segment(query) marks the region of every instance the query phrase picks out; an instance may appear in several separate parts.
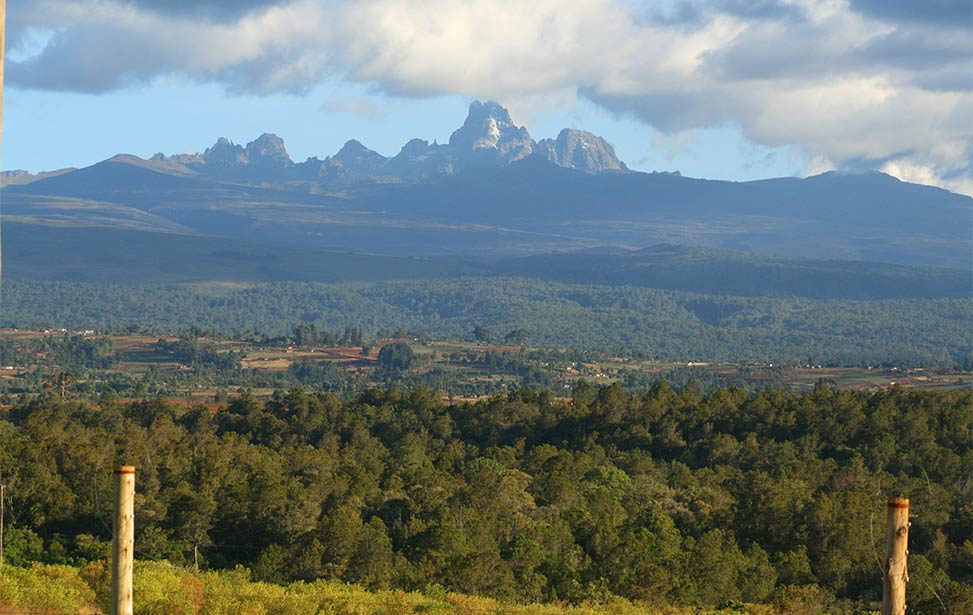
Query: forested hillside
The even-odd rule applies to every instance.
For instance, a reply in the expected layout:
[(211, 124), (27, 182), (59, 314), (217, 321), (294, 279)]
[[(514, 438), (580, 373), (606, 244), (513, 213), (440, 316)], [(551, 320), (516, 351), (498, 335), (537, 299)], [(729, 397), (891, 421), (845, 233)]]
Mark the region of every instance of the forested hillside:
[(867, 301), (789, 297), (747, 297), (694, 293), (629, 286), (602, 286), (538, 281), (519, 278), (461, 278), (457, 279), (339, 284), (200, 285), (196, 286), (104, 285), (57, 282), (7, 282), (0, 326), (141, 331), (154, 334), (176, 333), (196, 327), (240, 338), (255, 332), (270, 335), (289, 334), (298, 324), (315, 325), (320, 331), (359, 327), (367, 337), (386, 330), (435, 339), (464, 338), (479, 324), (500, 335), (519, 330), (527, 332), (531, 345), (584, 350), (598, 350), (681, 360), (782, 363), (815, 361), (839, 365), (900, 364), (943, 366), (963, 365), (969, 358), (973, 301), (969, 298), (906, 299)]
[(0, 419), (0, 470), (7, 487), (6, 557), (13, 566), (35, 561), (80, 565), (106, 557), (110, 532), (111, 467), (121, 459), (138, 466), (137, 558), (191, 565), (196, 548), (204, 570), (248, 566), (256, 579), (277, 582), (329, 578), (380, 588), (440, 588), (519, 601), (605, 601), (616, 595), (648, 605), (731, 605), (736, 601), (766, 603), (797, 595), (819, 612), (848, 613), (873, 607), (881, 588), (877, 554), (882, 549), (885, 496), (903, 494), (912, 498), (910, 613), (956, 614), (971, 611), (973, 495), (969, 469), (973, 465), (971, 393), (893, 390), (876, 394), (834, 391), (823, 383), (805, 395), (772, 388), (752, 395), (728, 388), (702, 396), (692, 383), (677, 392), (664, 383), (631, 397), (615, 385), (599, 389), (581, 383), (569, 402), (525, 389), (472, 404), (445, 406), (436, 395), (420, 390), (371, 391), (344, 402), (331, 395), (294, 390), (261, 404), (246, 393), (221, 409), (176, 406), (161, 398), (124, 404), (109, 396), (95, 402), (44, 397), (21, 400)]

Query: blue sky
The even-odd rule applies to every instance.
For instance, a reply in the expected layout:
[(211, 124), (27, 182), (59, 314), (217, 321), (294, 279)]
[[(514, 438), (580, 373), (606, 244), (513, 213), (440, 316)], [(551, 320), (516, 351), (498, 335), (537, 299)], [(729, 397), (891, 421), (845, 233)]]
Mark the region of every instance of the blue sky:
[(553, 136), (563, 127), (585, 128), (606, 138), (632, 169), (677, 170), (691, 176), (738, 180), (815, 173), (830, 169), (880, 169), (905, 179), (973, 193), (973, 17), (965, 0), (937, 0), (918, 12), (908, 0), (681, 0), (658, 2), (625, 0), (356, 0), (36, 0), (10, 4), (3, 168), (36, 171), (91, 164), (120, 152), (144, 156), (202, 150), (222, 135), (242, 144), (268, 131), (283, 136), (293, 159), (332, 154), (351, 137), (388, 156), (412, 137), (444, 141), (461, 123), (472, 99), (497, 99), (536, 139)]

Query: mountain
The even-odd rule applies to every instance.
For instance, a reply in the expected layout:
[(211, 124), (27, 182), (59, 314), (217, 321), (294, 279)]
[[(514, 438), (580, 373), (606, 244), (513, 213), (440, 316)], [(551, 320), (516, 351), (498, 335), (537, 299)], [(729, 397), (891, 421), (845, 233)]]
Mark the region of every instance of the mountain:
[(286, 168), (292, 166), (293, 162), (287, 153), (283, 139), (276, 135), (265, 133), (256, 140), (248, 144), (244, 151), (247, 163), (252, 166), (275, 168)]
[(339, 152), (331, 159), (340, 164), (343, 168), (352, 173), (365, 176), (371, 176), (380, 175), (388, 162), (387, 158), (376, 152), (367, 148), (358, 141), (353, 139), (346, 142)]
[(474, 101), (462, 126), (454, 131), (446, 145), (414, 138), (407, 142), (396, 156), (388, 158), (366, 147), (357, 140), (349, 140), (334, 156), (323, 159), (311, 158), (301, 163), (292, 162), (281, 137), (267, 132), (243, 147), (222, 136), (201, 154), (178, 155), (170, 157), (156, 155), (150, 161), (164, 171), (178, 165), (203, 176), (242, 182), (290, 184), (295, 182), (330, 183), (359, 182), (363, 180), (384, 181), (390, 178), (407, 181), (416, 181), (438, 176), (455, 174), (470, 166), (507, 166), (536, 153), (561, 166), (591, 173), (627, 170), (608, 143), (591, 133), (566, 129), (555, 140), (546, 139), (538, 143), (533, 140), (527, 129), (514, 123), (508, 110), (495, 102)]
[(619, 253), (595, 253), (591, 251), (537, 255), (503, 261), (490, 265), (491, 273), (575, 284), (624, 285), (722, 295), (827, 299), (879, 300), (910, 298), (973, 297), (973, 282), (967, 270), (892, 265), (869, 262), (775, 257), (730, 250), (659, 244), (647, 248)]
[(453, 160), (455, 152), (451, 148), (436, 143), (430, 144), (428, 141), (416, 138), (409, 141), (403, 146), (398, 154), (389, 160), (383, 171), (390, 175), (406, 179), (413, 179), (453, 172)]
[(315, 248), (173, 232), (148, 232), (135, 229), (58, 226), (6, 222), (4, 229), (6, 266), (3, 272), (8, 279), (123, 284), (179, 284), (203, 282), (259, 283), (264, 282), (361, 282), (403, 280), (432, 280), (461, 277), (520, 278), (575, 285), (643, 287), (738, 297), (783, 297), (866, 300), (962, 298), (973, 295), (969, 273), (965, 270), (891, 265), (877, 263), (771, 257), (729, 250), (662, 244), (639, 250), (589, 250), (580, 252), (544, 254), (495, 262), (466, 262), (452, 258), (409, 258)]
[(612, 146), (602, 138), (585, 131), (569, 129), (563, 129), (555, 140), (545, 139), (537, 143), (537, 150), (549, 160), (560, 166), (584, 171), (590, 173), (598, 173), (608, 171), (628, 171), (627, 166), (618, 159)]
[(506, 109), (494, 102), (481, 103), (475, 100), (470, 107), (468, 116), (463, 125), (452, 134), (449, 140), (449, 147), (455, 150), (453, 156), (457, 163), (455, 171), (474, 164), (495, 164), (508, 165), (532, 154), (535, 144), (525, 127), (515, 125)]
[(262, 243), (229, 238), (178, 233), (162, 233), (120, 228), (102, 228), (8, 223), (4, 223), (4, 278), (11, 280), (35, 280), (108, 284), (181, 284), (203, 282), (224, 282), (247, 283), (301, 281), (310, 282), (348, 282), (385, 281), (401, 279), (434, 279), (478, 273), (472, 266), (439, 260), (398, 257)]
[(79, 169), (72, 167), (58, 170), (33, 174), (25, 170), (18, 170), (4, 171), (0, 172), (0, 187), (11, 185), (21, 185), (31, 183), (38, 180), (76, 171)]
[(390, 159), (352, 139), (332, 157), (293, 162), (281, 137), (266, 133), (243, 147), (223, 138), (200, 154), (140, 158), (123, 154), (85, 168), (41, 176), (12, 175), (2, 193), (5, 219), (21, 222), (197, 234), (318, 249), (361, 250), (389, 255), (494, 260), (558, 252), (627, 250), (662, 243), (703, 246), (790, 257), (855, 260), (962, 268), (970, 268), (972, 199), (936, 188), (903, 182), (882, 173), (828, 173), (806, 178), (783, 178), (746, 182), (712, 181), (665, 173), (630, 172), (605, 140), (584, 131), (564, 130), (556, 138), (536, 142), (499, 104), (474, 102), (464, 123), (444, 144), (414, 138)]
[(381, 173), (405, 179), (411, 179), (455, 174), (469, 167), (484, 166), (507, 166), (532, 154), (536, 145), (525, 127), (515, 125), (508, 111), (497, 103), (474, 101), (462, 126), (452, 133), (447, 144), (430, 143), (420, 139), (414, 139), (405, 144), (399, 153), (380, 168), (375, 169), (376, 174)]
[[(231, 168), (248, 165), (248, 162), (245, 149), (233, 143), (225, 137), (220, 137), (212, 147), (206, 149), (198, 162), (214, 168), (219, 167), (226, 167)], [(201, 166), (201, 164), (193, 165), (194, 166)]]

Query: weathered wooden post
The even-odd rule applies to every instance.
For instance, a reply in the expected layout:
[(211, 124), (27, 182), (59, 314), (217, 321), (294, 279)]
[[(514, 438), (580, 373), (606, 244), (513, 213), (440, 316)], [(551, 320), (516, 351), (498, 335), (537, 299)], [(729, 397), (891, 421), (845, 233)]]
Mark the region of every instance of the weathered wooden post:
[(882, 615), (906, 615), (906, 585), (908, 581), (907, 562), (908, 553), (909, 511), (909, 499), (897, 497), (888, 499), (887, 508), (887, 543), (884, 563)]
[(3, 544), (4, 532), (4, 507), (5, 485), (0, 481), (0, 569), (2, 569), (4, 564)]
[[(5, 58), (4, 54), (5, 46), (6, 6), (6, 0), (0, 0), (0, 143), (2, 143), (3, 125), (3, 100), (4, 70)], [(2, 274), (2, 245), (0, 245), (0, 274)], [(2, 281), (2, 275), (0, 275), (0, 281)]]
[(111, 615), (133, 615), (133, 574), (134, 552), (134, 512), (135, 466), (117, 466), (114, 471), (116, 480), (115, 491), (115, 507), (113, 521), (113, 552), (111, 598)]

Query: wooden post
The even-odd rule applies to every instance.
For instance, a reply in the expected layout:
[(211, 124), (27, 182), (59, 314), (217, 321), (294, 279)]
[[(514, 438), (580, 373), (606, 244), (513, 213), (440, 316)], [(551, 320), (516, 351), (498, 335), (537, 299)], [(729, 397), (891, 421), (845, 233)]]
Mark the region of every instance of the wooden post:
[(3, 69), (4, 65), (5, 36), (6, 14), (6, 0), (0, 0), (0, 139), (2, 139), (2, 124), (3, 82), (4, 73)]
[[(5, 43), (6, 11), (6, 0), (0, 0), (0, 143), (2, 143), (3, 125), (3, 100), (5, 55), (4, 57)], [(0, 282), (2, 282), (2, 240), (0, 240)]]
[(3, 543), (4, 531), (4, 507), (5, 485), (0, 482), (0, 570), (2, 570), (4, 563)]
[(115, 507), (113, 521), (113, 554), (111, 600), (111, 615), (133, 615), (133, 573), (134, 551), (134, 512), (135, 466), (117, 466), (114, 471), (116, 480), (115, 497)]
[(884, 565), (882, 615), (906, 615), (906, 585), (909, 579), (907, 569), (909, 520), (909, 499), (897, 497), (888, 499), (887, 508), (887, 544)]

